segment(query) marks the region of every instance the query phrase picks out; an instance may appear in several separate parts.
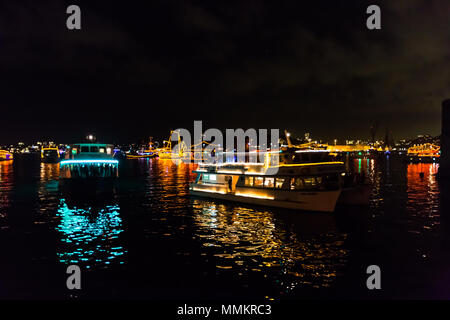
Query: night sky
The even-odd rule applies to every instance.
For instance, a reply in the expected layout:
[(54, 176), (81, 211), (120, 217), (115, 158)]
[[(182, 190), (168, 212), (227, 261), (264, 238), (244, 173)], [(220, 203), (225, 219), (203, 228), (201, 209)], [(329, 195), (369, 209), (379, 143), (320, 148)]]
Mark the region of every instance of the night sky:
[[(398, 140), (426, 133), (438, 135), (440, 131), (440, 102), (450, 96), (450, 2), (446, 0), (363, 1), (359, 0), (273, 1), (239, 0), (213, 1), (60, 1), (3, 1), (0, 5), (0, 99), (1, 109), (0, 144), (51, 139), (60, 142), (72, 143), (80, 140), (90, 131), (106, 142), (130, 142), (151, 136), (167, 139), (170, 129), (182, 128), (193, 129), (193, 120), (203, 120), (203, 128), (274, 128), (287, 129), (297, 136), (310, 132), (313, 138), (323, 139), (344, 138), (370, 138), (369, 127), (377, 121), (380, 127), (377, 137), (382, 138), (388, 128)], [(69, 31), (66, 27), (66, 7), (71, 4), (80, 5), (82, 13), (82, 31)], [(369, 4), (378, 4), (382, 11), (382, 29), (371, 31), (366, 28), (366, 9)]]

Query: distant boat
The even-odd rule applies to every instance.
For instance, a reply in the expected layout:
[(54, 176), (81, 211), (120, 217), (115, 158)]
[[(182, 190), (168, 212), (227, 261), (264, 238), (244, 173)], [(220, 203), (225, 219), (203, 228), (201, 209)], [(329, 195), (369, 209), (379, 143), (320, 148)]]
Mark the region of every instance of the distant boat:
[(440, 156), (440, 147), (436, 145), (429, 143), (424, 143), (426, 144), (415, 145), (409, 148), (407, 154), (407, 161), (415, 163), (435, 163), (439, 162)]
[(158, 156), (158, 153), (155, 151), (157, 150), (142, 150), (144, 151), (139, 151), (134, 153), (130, 153), (126, 154), (126, 158), (129, 159), (133, 159), (150, 158), (154, 158)]
[(79, 183), (80, 187), (86, 185), (86, 183), (103, 184), (114, 181), (118, 176), (118, 167), (119, 161), (113, 158), (113, 145), (108, 144), (90, 143), (78, 143), (80, 144), (75, 144), (66, 149), (65, 158), (60, 161), (60, 181), (64, 183)]
[[(184, 141), (182, 141), (179, 132), (175, 131), (171, 131), (170, 134), (169, 140), (165, 141), (163, 141), (163, 147), (155, 150), (157, 152), (159, 159), (168, 159), (175, 160), (186, 159), (186, 157), (191, 157), (191, 154), (188, 149)], [(178, 137), (177, 150), (175, 151), (173, 150), (171, 137), (176, 134)]]
[(41, 150), (41, 161), (45, 163), (56, 163), (60, 160), (60, 156), (59, 149), (55, 147), (43, 147)]
[(0, 150), (0, 161), (4, 161), (13, 160), (13, 154), (8, 151), (4, 150)]

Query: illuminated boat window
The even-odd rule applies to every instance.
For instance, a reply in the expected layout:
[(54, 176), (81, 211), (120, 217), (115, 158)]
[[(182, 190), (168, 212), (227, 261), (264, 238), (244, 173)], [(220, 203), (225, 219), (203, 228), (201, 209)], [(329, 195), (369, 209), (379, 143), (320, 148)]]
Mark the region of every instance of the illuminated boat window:
[(246, 176), (245, 179), (245, 186), (253, 186), (253, 177), (251, 176)]
[(281, 189), (284, 183), (285, 179), (283, 178), (276, 178), (275, 182), (275, 186), (276, 188)]
[(305, 186), (310, 186), (314, 185), (315, 181), (314, 178), (306, 178), (302, 181), (304, 181)]
[(254, 177), (254, 186), (257, 187), (262, 187), (265, 185), (263, 184), (264, 178), (262, 177)]
[(322, 178), (320, 177), (310, 177), (308, 178), (304, 178), (304, 183), (305, 187), (312, 188), (310, 187), (315, 187), (321, 184), (322, 182)]
[(291, 178), (291, 190), (296, 190), (313, 189), (318, 188), (322, 183), (322, 178), (320, 177), (307, 177), (301, 178), (297, 177), (295, 178)]
[(217, 179), (216, 175), (214, 174), (210, 174), (209, 176), (209, 180), (212, 181), (216, 181)]
[(290, 182), (291, 190), (300, 190), (305, 189), (304, 183), (302, 178), (291, 178), (291, 184)]
[(274, 178), (268, 178), (266, 177), (264, 181), (264, 187), (269, 188), (273, 188), (274, 186)]
[(100, 148), (99, 151), (101, 153), (105, 153), (105, 148)]

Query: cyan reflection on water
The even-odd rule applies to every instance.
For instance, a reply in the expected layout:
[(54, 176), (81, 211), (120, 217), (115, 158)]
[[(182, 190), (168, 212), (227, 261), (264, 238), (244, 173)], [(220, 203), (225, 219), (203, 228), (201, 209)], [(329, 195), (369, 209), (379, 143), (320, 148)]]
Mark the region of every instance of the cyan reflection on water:
[[(106, 268), (112, 263), (123, 264), (126, 251), (121, 244), (119, 237), (123, 231), (119, 204), (111, 197), (102, 197), (101, 201), (94, 197), (80, 197), (73, 199), (71, 194), (61, 193), (58, 186), (59, 172), (59, 164), (50, 164), (40, 163), (40, 182), (38, 191), (39, 201), (39, 214), (35, 217), (34, 224), (45, 223), (50, 220), (54, 225), (54, 229), (59, 232), (60, 244), (56, 253), (59, 262), (66, 264), (76, 264), (87, 269), (96, 268)], [(69, 197), (69, 201), (64, 197)]]
[[(1, 250), (0, 274), (10, 274), (18, 266), (28, 263), (42, 271), (58, 265), (79, 264), (94, 275), (98, 272), (110, 273), (114, 279), (120, 278), (123, 282), (111, 284), (122, 296), (147, 297), (152, 289), (167, 296), (190, 297), (194, 292), (197, 297), (209, 297), (211, 293), (221, 292), (222, 296), (241, 296), (274, 298), (303, 296), (311, 297), (319, 287), (334, 296), (358, 296), (365, 287), (365, 268), (371, 264), (380, 264), (384, 273), (383, 292), (388, 296), (413, 297), (448, 296), (449, 291), (439, 285), (442, 279), (448, 279), (450, 242), (447, 235), (450, 223), (443, 217), (446, 194), (436, 180), (438, 164), (407, 164), (398, 159), (349, 159), (347, 169), (364, 173), (373, 186), (369, 208), (339, 208), (335, 214), (308, 213), (238, 204), (190, 197), (188, 187), (195, 177), (193, 165), (175, 164), (168, 160), (138, 160), (121, 163), (118, 183), (112, 193), (105, 197), (75, 197), (59, 189), (59, 168), (57, 164), (41, 164), (38, 159), (16, 160), (12, 162), (0, 162), (0, 241), (11, 244)], [(97, 297), (108, 293), (111, 288), (98, 283)], [(49, 274), (47, 280), (59, 285), (56, 275)]]
[(122, 226), (122, 221), (120, 217), (120, 209), (118, 205), (107, 205), (102, 208), (94, 208), (90, 207), (82, 208), (69, 208), (65, 199), (60, 199), (60, 203), (57, 214), (60, 218), (60, 223), (55, 229), (61, 233), (61, 240), (63, 244), (60, 252), (57, 252), (60, 262), (68, 264), (76, 264), (82, 266), (86, 265), (87, 270), (93, 266), (105, 266), (109, 265), (116, 260), (121, 260), (117, 263), (124, 264), (123, 256), (126, 251), (120, 244), (118, 240), (120, 235), (123, 231)]

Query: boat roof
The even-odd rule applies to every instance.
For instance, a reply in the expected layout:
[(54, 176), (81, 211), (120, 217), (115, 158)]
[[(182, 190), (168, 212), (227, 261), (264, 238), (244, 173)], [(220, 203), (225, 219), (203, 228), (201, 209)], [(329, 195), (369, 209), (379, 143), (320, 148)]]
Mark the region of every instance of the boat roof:
[(76, 145), (77, 146), (97, 146), (101, 147), (112, 146), (112, 144), (98, 143), (74, 143), (76, 144), (72, 144), (72, 146)]
[[(288, 175), (301, 173), (302, 168), (306, 168), (310, 167), (314, 168), (319, 167), (323, 167), (328, 169), (317, 173), (341, 171), (343, 167), (344, 163), (339, 161), (330, 161), (328, 162), (302, 163), (288, 164), (282, 164), (271, 166), (266, 166), (261, 163), (232, 163), (210, 164), (199, 164), (199, 167), (193, 171), (194, 173), (205, 174), (219, 174), (242, 175), (242, 174), (249, 175), (273, 175), (270, 171), (276, 170), (276, 173), (280, 175)], [(309, 172), (311, 170), (305, 169)]]

